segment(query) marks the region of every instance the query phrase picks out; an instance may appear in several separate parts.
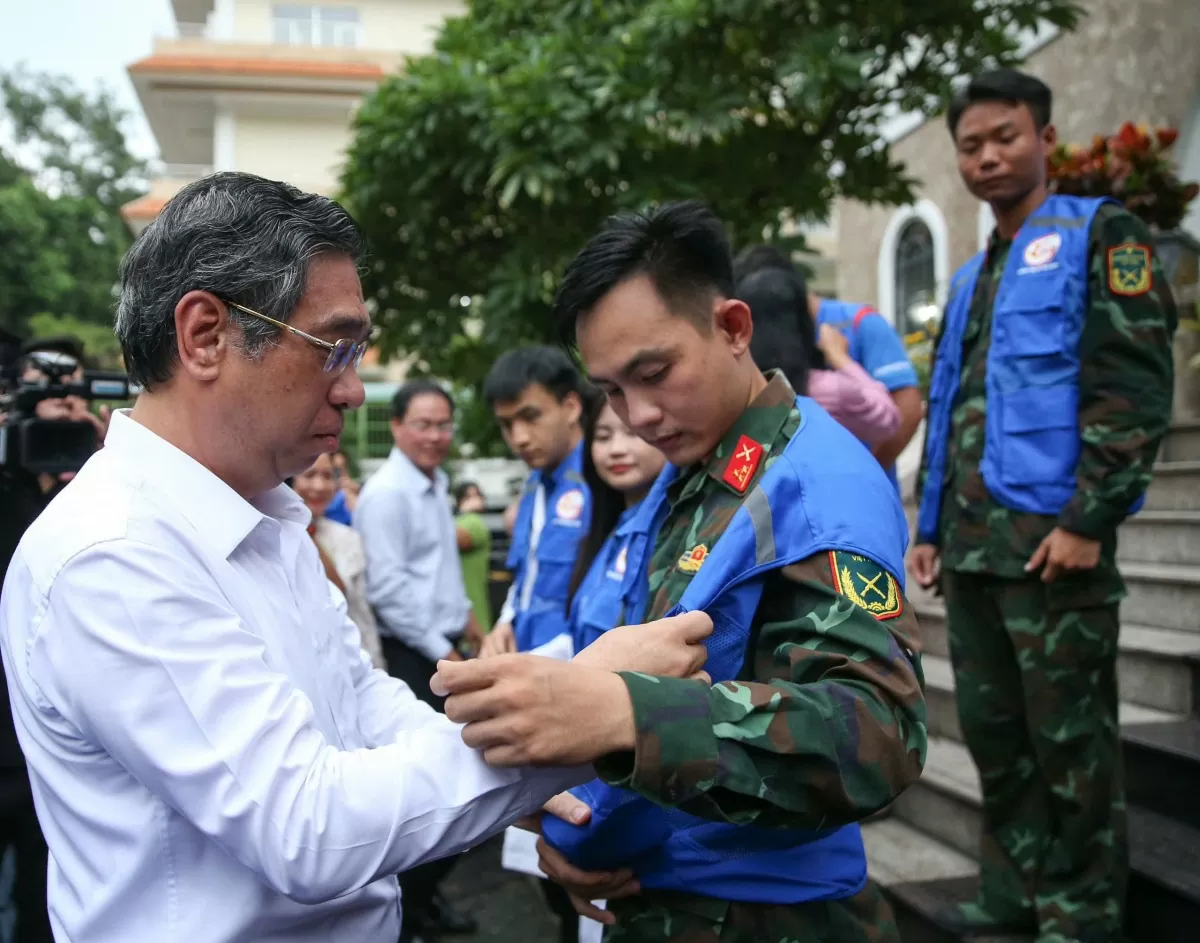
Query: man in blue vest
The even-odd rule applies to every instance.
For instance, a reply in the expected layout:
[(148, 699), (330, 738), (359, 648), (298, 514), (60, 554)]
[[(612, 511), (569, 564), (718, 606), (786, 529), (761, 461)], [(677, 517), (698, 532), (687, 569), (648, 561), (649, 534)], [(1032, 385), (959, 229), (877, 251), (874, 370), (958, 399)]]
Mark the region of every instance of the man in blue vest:
[[(627, 600), (625, 623), (656, 620), (679, 610), (708, 612), (715, 627), (706, 649), (712, 682), (621, 673), (577, 715), (562, 706), (577, 666), (518, 656), (438, 667), (450, 717), (465, 722), (464, 741), (483, 745), (488, 763), (593, 761), (604, 782), (592, 784), (596, 829), (570, 864), (564, 841), (540, 844), (543, 870), (573, 893), (578, 910), (610, 925), (608, 940), (643, 943), (890, 943), (899, 939), (888, 905), (868, 880), (858, 821), (886, 805), (920, 774), (926, 739), (915, 621), (903, 596), (903, 554), (908, 534), (898, 496), (867, 449), (810, 400), (795, 395), (783, 374), (762, 375), (749, 353), (753, 317), (745, 303), (735, 299), (731, 255), (722, 225), (703, 205), (685, 203), (614, 217), (583, 249), (564, 275), (555, 310), (565, 342), (577, 345), (591, 377), (629, 428), (665, 453), (670, 463), (643, 506), (654, 514), (642, 560), (627, 559), (626, 576), (640, 575)], [(606, 913), (586, 901), (608, 899)], [(607, 642), (606, 634), (576, 658)]]
[[(849, 355), (875, 379), (887, 387), (901, 414), (900, 426), (891, 437), (874, 448), (873, 452), (895, 486), (900, 488), (894, 462), (916, 433), (924, 413), (917, 374), (895, 329), (871, 306), (822, 298), (811, 291), (803, 275), (784, 252), (774, 246), (756, 245), (743, 250), (735, 261), (735, 283), (740, 284), (746, 276), (764, 268), (777, 268), (788, 272), (799, 294), (808, 299), (808, 310), (800, 313), (799, 329), (815, 339), (821, 325), (827, 324), (841, 332), (849, 343)], [(822, 368), (825, 364), (819, 359), (809, 366)]]
[(577, 369), (561, 349), (543, 345), (532, 345), (511, 350), (498, 358), (484, 381), (484, 397), (495, 415), (506, 443), (531, 470), (519, 503), (507, 566), (515, 576), (494, 630), (485, 637), (482, 654), (489, 656), (514, 651), (529, 651), (552, 642), (566, 632), (566, 603), (571, 572), (590, 516), (590, 496), (582, 472), (582, 429), (580, 423), (585, 385)]
[(1037, 932), (1043, 940), (1118, 941), (1121, 937), (1128, 856), (1121, 771), (1116, 670), (1119, 603), (1125, 590), (1115, 562), (1116, 526), (1140, 503), (1171, 414), (1174, 307), (1146, 225), (1112, 201), (1048, 195), (1045, 160), (1055, 144), (1050, 90), (1036, 78), (1006, 68), (974, 77), (950, 105), (948, 120), (964, 182), (974, 195), (990, 204), (997, 223), (986, 248), (955, 274), (936, 350), (921, 476), (918, 533), (908, 566), (922, 586), (939, 584), (944, 597), (962, 731), (981, 774), (984, 828), (980, 896), (960, 914), (964, 929), (986, 932)]

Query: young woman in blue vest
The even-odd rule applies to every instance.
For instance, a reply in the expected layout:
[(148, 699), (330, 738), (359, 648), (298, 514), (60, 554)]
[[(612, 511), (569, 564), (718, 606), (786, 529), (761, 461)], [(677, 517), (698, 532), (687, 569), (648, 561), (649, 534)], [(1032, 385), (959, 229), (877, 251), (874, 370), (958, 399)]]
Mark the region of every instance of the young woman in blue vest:
[(1125, 589), (1116, 565), (1116, 526), (1140, 504), (1171, 414), (1174, 307), (1146, 225), (1112, 200), (1049, 194), (1046, 159), (1055, 144), (1050, 91), (1038, 78), (1002, 69), (972, 79), (947, 111), (960, 171), (970, 193), (990, 204), (997, 223), (987, 246), (953, 277), (934, 362), (921, 476), (918, 533), (908, 566), (922, 586), (939, 584), (946, 601), (947, 631), (963, 736), (981, 773), (983, 816), (980, 896), (960, 913), (963, 932), (1038, 934), (1038, 940), (1121, 941), (1128, 860), (1116, 675), (1118, 604)]
[[(605, 399), (597, 401), (585, 423), (584, 474), (592, 495), (592, 516), (572, 575), (569, 614), (574, 651), (582, 649), (611, 628), (632, 621), (624, 611), (622, 591), (632, 552), (636, 561), (646, 534), (636, 532), (636, 513), (666, 461), (662, 453), (628, 430)], [(640, 620), (640, 612), (632, 620)]]

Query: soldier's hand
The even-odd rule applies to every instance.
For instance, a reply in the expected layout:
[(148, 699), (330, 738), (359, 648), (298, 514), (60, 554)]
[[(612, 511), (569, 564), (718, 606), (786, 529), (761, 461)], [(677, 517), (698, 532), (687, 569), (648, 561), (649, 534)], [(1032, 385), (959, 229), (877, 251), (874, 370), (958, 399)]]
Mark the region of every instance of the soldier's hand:
[(713, 630), (711, 618), (704, 612), (691, 612), (641, 625), (623, 626), (609, 631), (575, 656), (572, 662), (611, 671), (631, 670), (651, 675), (709, 680), (708, 675), (702, 671), (708, 653), (703, 643)]
[(483, 637), (478, 654), (478, 658), (489, 658), (502, 654), (516, 652), (515, 633), (511, 623), (506, 622), (495, 625), (491, 632)]
[(575, 867), (558, 851), (550, 846), (543, 838), (538, 840), (539, 866), (550, 879), (564, 887), (568, 892), (577, 913), (606, 925), (613, 925), (617, 920), (612, 913), (592, 905), (591, 900), (613, 900), (635, 895), (640, 892), (640, 886), (633, 874), (632, 870), (627, 868), (609, 872), (586, 872)]
[(936, 546), (926, 543), (920, 543), (911, 548), (908, 559), (908, 569), (921, 587), (928, 589), (934, 584), (938, 577), (939, 565), (939, 552)]
[(468, 746), (482, 751), (485, 761), (494, 766), (578, 766), (605, 755), (634, 749), (636, 733), (632, 704), (627, 687), (619, 675), (604, 669), (527, 654), (506, 654), (459, 663), (440, 661), (430, 687), (437, 694), (449, 694), (444, 711), (451, 721), (465, 724), (461, 737)]
[[(569, 792), (564, 792), (554, 796), (544, 804), (542, 812), (553, 815), (566, 822), (576, 825), (587, 824), (591, 815), (591, 810), (588, 805)], [(519, 819), (514, 826), (542, 835), (542, 814), (536, 813)]]
[(1045, 538), (1025, 566), (1025, 571), (1030, 573), (1042, 568), (1041, 580), (1045, 583), (1053, 582), (1063, 571), (1088, 570), (1095, 568), (1099, 561), (1101, 545), (1099, 541), (1092, 540), (1056, 527)]

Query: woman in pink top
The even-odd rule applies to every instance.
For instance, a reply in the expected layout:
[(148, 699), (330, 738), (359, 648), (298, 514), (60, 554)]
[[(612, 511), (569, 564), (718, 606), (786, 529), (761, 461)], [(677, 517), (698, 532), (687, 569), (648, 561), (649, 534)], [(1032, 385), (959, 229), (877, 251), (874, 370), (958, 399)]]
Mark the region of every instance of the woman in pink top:
[(900, 424), (900, 412), (886, 386), (873, 378), (849, 355), (849, 341), (838, 329), (824, 323), (819, 329), (817, 347), (824, 356), (828, 369), (809, 369), (806, 394), (823, 406), (830, 414), (868, 446), (872, 447), (894, 435)]
[(797, 392), (811, 397), (870, 448), (894, 435), (900, 421), (900, 414), (886, 387), (874, 379), (850, 357), (848, 340), (836, 328), (822, 324), (819, 334), (815, 331), (807, 303), (807, 291), (789, 271), (776, 268), (764, 268), (749, 274), (737, 287), (736, 296), (750, 307), (754, 325), (750, 354), (762, 370), (781, 369)]

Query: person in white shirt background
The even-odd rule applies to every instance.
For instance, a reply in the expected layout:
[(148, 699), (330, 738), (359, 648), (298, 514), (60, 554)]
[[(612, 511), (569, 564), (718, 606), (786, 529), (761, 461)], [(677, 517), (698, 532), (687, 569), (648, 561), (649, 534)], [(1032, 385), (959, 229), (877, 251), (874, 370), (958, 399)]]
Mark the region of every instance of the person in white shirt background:
[[(388, 943), (400, 930), (400, 894), (394, 875), (424, 861), (461, 851), (593, 774), (587, 763), (635, 743), (631, 704), (598, 714), (589, 705), (624, 687), (616, 668), (682, 676), (698, 671), (710, 622), (696, 615), (635, 628), (567, 663), (510, 654), (503, 698), (541, 711), (520, 721), (521, 750), (542, 769), (489, 767), (512, 760), (512, 749), (477, 751), (464, 744), (462, 730), (368, 661), (357, 628), (331, 593), (316, 549), (306, 532), (311, 514), (283, 482), (337, 447), (345, 412), (365, 398), (356, 370), (371, 330), (356, 268), (362, 247), (356, 224), (336, 202), (248, 174), (218, 173), (184, 187), (140, 236), (122, 263), (117, 330), (131, 379), (145, 388), (132, 411), (115, 414), (103, 447), (25, 533), (8, 572), (0, 602), (0, 642), (16, 727), (50, 854), (48, 905), (59, 943), (306, 943)], [(508, 707), (487, 713), (495, 730), (508, 730)]]
[(362, 538), (350, 527), (325, 517), (324, 513), (337, 492), (333, 461), (329, 455), (321, 455), (308, 469), (295, 476), (291, 484), (313, 516), (308, 531), (320, 550), (327, 555), (335, 570), (339, 589), (344, 596), (349, 617), (359, 627), (363, 646), (375, 667), (386, 669), (375, 617), (367, 600), (366, 589), (366, 557)]
[[(391, 427), (394, 446), (385, 464), (362, 485), (353, 522), (366, 547), (366, 593), (380, 625), (382, 649), (389, 673), (405, 682), (418, 697), (440, 711), (445, 700), (429, 690), (438, 659), (460, 660), (457, 644), (465, 635), (476, 650), (481, 636), (464, 584), (450, 502), (448, 477), (442, 466), (449, 456), (453, 435), (453, 404), (449, 395), (431, 380), (412, 380), (402, 385), (393, 396)], [(478, 929), (475, 920), (446, 898), (439, 886), (455, 865), (456, 858), (446, 858), (411, 869), (399, 878), (406, 903), (404, 936), (471, 933)]]

